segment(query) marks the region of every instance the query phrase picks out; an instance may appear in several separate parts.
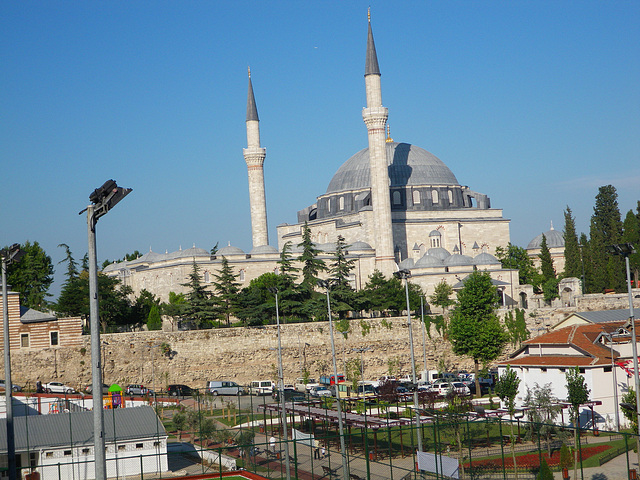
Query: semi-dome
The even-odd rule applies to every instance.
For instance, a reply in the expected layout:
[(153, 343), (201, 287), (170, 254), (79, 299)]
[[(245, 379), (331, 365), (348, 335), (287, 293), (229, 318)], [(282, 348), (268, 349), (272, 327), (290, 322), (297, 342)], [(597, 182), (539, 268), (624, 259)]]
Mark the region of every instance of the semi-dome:
[[(452, 172), (439, 158), (422, 148), (406, 143), (388, 142), (386, 146), (388, 159), (390, 163), (388, 169), (391, 187), (411, 185), (460, 185)], [(348, 159), (336, 172), (329, 184), (326, 193), (333, 193), (367, 188), (371, 188), (369, 150), (365, 148)]]
[(546, 237), (547, 247), (550, 248), (562, 248), (565, 246), (564, 237), (562, 232), (556, 231), (552, 226), (551, 229), (543, 234), (541, 234), (537, 236), (528, 244), (527, 249), (537, 249), (541, 248), (542, 240), (543, 235)]

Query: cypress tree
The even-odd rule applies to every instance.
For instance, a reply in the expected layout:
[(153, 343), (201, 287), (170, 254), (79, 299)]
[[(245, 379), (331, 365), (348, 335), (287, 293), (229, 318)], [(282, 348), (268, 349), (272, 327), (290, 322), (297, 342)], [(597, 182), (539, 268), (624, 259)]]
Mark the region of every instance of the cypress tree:
[(580, 278), (581, 274), (581, 264), (579, 246), (575, 225), (575, 220), (569, 206), (567, 206), (564, 215), (565, 222), (563, 235), (565, 244), (564, 256), (565, 258), (565, 263), (563, 276)]
[(635, 247), (636, 253), (629, 256), (629, 260), (632, 279), (636, 282), (639, 278), (640, 262), (640, 219), (634, 214), (632, 210), (629, 210), (623, 223), (622, 243), (630, 243)]
[(302, 248), (302, 252), (298, 259), (302, 264), (302, 271), (303, 279), (300, 285), (301, 288), (309, 297), (314, 289), (317, 282), (319, 273), (326, 270), (325, 262), (317, 257), (321, 251), (317, 249), (311, 239), (311, 232), (307, 222), (305, 222), (302, 232), (302, 240), (298, 247)]
[(541, 262), (541, 273), (543, 277), (543, 283), (551, 279), (556, 279), (556, 274), (555, 269), (553, 264), (553, 260), (550, 253), (545, 235), (543, 233), (542, 238), (541, 247), (541, 251), (538, 256)]
[(238, 275), (233, 272), (233, 268), (229, 265), (228, 260), (223, 255), (220, 271), (216, 274), (214, 274), (215, 280), (213, 283), (213, 287), (216, 294), (215, 302), (219, 305), (226, 320), (227, 326), (230, 326), (230, 317), (235, 311), (237, 304), (237, 297), (241, 287), (237, 281)]
[(622, 225), (620, 212), (618, 206), (616, 189), (611, 185), (607, 185), (600, 187), (595, 200), (594, 212), (591, 218), (590, 235), (590, 243), (593, 268), (593, 291), (602, 292), (606, 289), (613, 289), (617, 291), (626, 290), (624, 259), (618, 255), (613, 255), (607, 252), (607, 247), (613, 244), (621, 243)]
[(579, 242), (579, 246), (581, 254), (581, 267), (583, 270), (583, 285), (584, 293), (594, 293), (593, 274), (593, 264), (591, 256), (591, 252), (590, 243), (585, 233), (581, 233)]

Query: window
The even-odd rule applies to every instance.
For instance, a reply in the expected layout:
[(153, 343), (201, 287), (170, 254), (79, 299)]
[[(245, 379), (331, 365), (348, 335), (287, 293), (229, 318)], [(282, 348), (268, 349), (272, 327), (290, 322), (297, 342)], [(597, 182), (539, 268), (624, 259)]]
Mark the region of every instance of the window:
[(611, 366), (607, 366), (605, 367), (604, 368), (604, 372), (610, 372), (612, 371), (612, 367)]
[(436, 204), (437, 203), (439, 202), (439, 198), (438, 191), (436, 190), (432, 190), (432, 203)]
[(59, 344), (59, 332), (55, 331), (51, 331), (50, 334), (50, 345), (53, 346), (58, 346)]
[(541, 368), (541, 370), (543, 373), (547, 372), (547, 368), (543, 368), (545, 367)]
[(393, 191), (393, 205), (401, 205), (402, 203), (401, 195), (400, 191), (396, 191)]
[(453, 202), (453, 192), (450, 190), (448, 190), (448, 196), (449, 204), (452, 204)]
[(239, 273), (239, 281), (244, 282), (245, 280), (245, 271), (243, 268)]
[(45, 457), (48, 458), (52, 458), (53, 456), (53, 452), (51, 451), (49, 451), (45, 453)]
[(63, 455), (66, 456), (71, 456), (71, 452), (72, 454), (71, 450), (64, 450)]
[(205, 271), (204, 274), (204, 281), (205, 283), (209, 283), (210, 281), (210, 275), (208, 271)]
[(344, 197), (340, 196), (342, 197), (339, 197), (339, 207), (338, 205), (339, 210), (344, 210), (344, 203), (345, 205)]
[(125, 445), (118, 445), (118, 451), (123, 451), (127, 448), (126, 447)]
[(413, 204), (415, 205), (419, 205), (421, 202), (421, 198), (420, 191), (416, 190), (414, 190), (412, 196), (413, 194)]
[(90, 453), (90, 448), (83, 448), (82, 450), (82, 454), (85, 455), (89, 455)]
[(29, 334), (27, 333), (22, 333), (20, 339), (20, 343), (21, 347), (26, 348), (30, 347), (29, 346)]
[(330, 212), (331, 212), (331, 200), (329, 197), (327, 200), (327, 211)]
[(585, 372), (585, 368), (579, 368), (579, 373), (584, 374)]
[(160, 446), (160, 442), (158, 441), (154, 441), (153, 444), (154, 447), (158, 447)]
[(135, 448), (138, 449), (142, 449), (143, 447), (143, 443), (136, 443)]

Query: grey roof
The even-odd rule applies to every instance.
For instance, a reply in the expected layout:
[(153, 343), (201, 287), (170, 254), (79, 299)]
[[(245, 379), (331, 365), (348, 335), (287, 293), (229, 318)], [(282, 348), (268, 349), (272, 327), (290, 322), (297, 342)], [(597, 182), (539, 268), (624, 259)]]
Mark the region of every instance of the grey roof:
[(543, 234), (545, 236), (548, 248), (561, 248), (565, 246), (565, 243), (563, 233), (556, 230), (552, 227), (549, 231), (545, 232), (537, 236), (528, 244), (527, 249), (536, 249), (541, 248)]
[(252, 249), (250, 252), (251, 255), (280, 253), (276, 250), (278, 249), (274, 247), (269, 245), (261, 245), (263, 246), (258, 246)]
[(365, 76), (370, 75), (380, 75), (380, 73), (373, 35), (370, 20), (368, 26), (368, 31), (367, 50), (366, 55)]
[(577, 312), (573, 314), (578, 316), (591, 323), (604, 323), (609, 322), (624, 321), (630, 319), (630, 309), (618, 309), (614, 310), (590, 311), (581, 312)]
[(414, 267), (414, 262), (413, 258), (407, 258), (403, 260), (398, 265), (400, 269), (410, 269)]
[(47, 314), (24, 306), (20, 306), (20, 319), (21, 323), (34, 323), (52, 321), (58, 320), (56, 316), (51, 314)]
[(415, 264), (415, 268), (424, 267), (440, 267), (444, 266), (443, 260), (437, 256), (428, 254), (423, 255)]
[(349, 248), (350, 251), (368, 250), (372, 250), (372, 247), (368, 243), (360, 241), (355, 241), (357, 242), (353, 242)]
[(219, 249), (216, 254), (217, 256), (234, 255), (243, 255), (246, 253), (241, 249), (240, 248), (233, 246), (229, 245)]
[[(92, 445), (94, 441), (93, 411), (14, 417), (15, 447), (17, 451), (35, 450), (45, 448), (61, 447), (73, 445)], [(166, 436), (166, 431), (156, 415), (152, 407), (146, 406), (128, 408), (104, 409), (105, 441), (111, 443), (114, 439), (114, 426), (117, 440), (121, 441)], [(2, 418), (0, 422), (0, 452), (7, 454), (6, 419)]]
[(431, 248), (427, 250), (427, 254), (438, 258), (443, 261), (451, 255), (447, 250), (441, 247), (437, 247), (435, 248)]
[[(451, 287), (455, 290), (457, 290), (463, 288), (465, 283), (469, 277), (467, 276), (457, 283)], [(491, 284), (497, 287), (505, 286), (510, 285), (506, 282), (505, 282), (491, 278)]]
[(440, 237), (441, 235), (441, 233), (437, 230), (433, 230), (429, 233), (429, 237)]
[(162, 260), (165, 258), (164, 254), (160, 254), (152, 251), (149, 251), (137, 259), (131, 261), (129, 265), (133, 265), (141, 263), (151, 263)]
[(474, 264), (473, 258), (466, 255), (460, 254), (451, 255), (444, 260), (444, 264), (447, 266), (468, 266)]
[(490, 254), (485, 252), (486, 253), (481, 253), (473, 258), (473, 263), (476, 265), (489, 265), (500, 264), (501, 262), (494, 256)]
[[(407, 186), (442, 185), (459, 185), (457, 179), (453, 173), (439, 158), (422, 148), (406, 143), (390, 142), (386, 144), (387, 161), (389, 162), (388, 171), (391, 187)], [(365, 148), (355, 154), (339, 167), (329, 184), (326, 193), (334, 193), (369, 188), (371, 187), (370, 176), (369, 149)]]
[(259, 119), (254, 95), (250, 73), (249, 74), (248, 89), (247, 112), (247, 116), (246, 121), (259, 121)]
[(178, 256), (185, 257), (195, 257), (206, 256), (206, 257), (210, 256), (210, 254), (207, 250), (200, 248), (195, 247), (195, 244), (193, 247), (185, 250), (180, 251), (180, 255)]

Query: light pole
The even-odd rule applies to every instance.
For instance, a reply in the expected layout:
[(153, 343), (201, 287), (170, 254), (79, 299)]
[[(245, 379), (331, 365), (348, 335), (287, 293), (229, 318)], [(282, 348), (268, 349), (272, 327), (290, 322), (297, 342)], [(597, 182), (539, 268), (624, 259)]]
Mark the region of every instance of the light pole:
[(11, 376), (10, 345), (8, 307), (8, 292), (6, 274), (8, 264), (19, 261), (26, 253), (20, 249), (19, 244), (14, 244), (10, 247), (4, 249), (0, 252), (2, 265), (3, 328), (4, 362), (5, 384), (6, 424), (8, 464), (9, 480), (16, 480), (17, 476), (16, 471), (15, 444), (12, 403), (12, 394), (13, 386)]
[(326, 288), (326, 293), (329, 325), (332, 353), (333, 370), (335, 386), (335, 391), (339, 429), (341, 450), (343, 471), (343, 479), (350, 479), (344, 438), (344, 432), (339, 391), (338, 377), (333, 327), (329, 293), (330, 289), (330, 283), (326, 280), (318, 280), (318, 285), (322, 288)]
[(583, 250), (583, 245), (578, 245), (579, 247), (581, 263), (582, 274), (581, 279), (581, 292), (583, 296), (585, 292), (585, 274), (583, 257), (583, 253), (582, 248)]
[(614, 405), (614, 409), (616, 426), (617, 430), (615, 431), (620, 431), (619, 414), (618, 394), (617, 389), (617, 376), (615, 368), (616, 366), (614, 360), (613, 348), (613, 344), (614, 333), (602, 333), (609, 341), (610, 351), (611, 356), (612, 376), (613, 383)]
[[(397, 278), (405, 280), (406, 303), (407, 311), (407, 316), (409, 331), (409, 337), (411, 361), (412, 373), (412, 384), (417, 384), (415, 365), (414, 349), (413, 345), (412, 326), (410, 304), (409, 297), (408, 280), (411, 276), (411, 272), (407, 269), (403, 269), (393, 273)], [(416, 427), (418, 443), (418, 451), (422, 452), (422, 442), (420, 426), (420, 419), (418, 395), (417, 387), (414, 391), (414, 403)]]
[[(364, 381), (364, 367), (363, 354), (365, 351), (369, 351), (372, 349), (369, 347), (359, 347), (361, 348), (356, 348), (352, 349), (352, 351), (357, 352), (361, 354), (361, 363), (360, 367), (361, 373), (361, 381)], [(364, 385), (364, 383), (362, 383), (363, 389), (363, 397), (365, 396)], [(358, 389), (358, 397), (359, 395), (359, 387)]]
[(308, 376), (308, 374), (306, 364), (306, 347), (308, 347), (311, 345), (310, 344), (305, 342), (304, 346), (303, 347), (303, 368), (302, 375), (305, 380)]
[(424, 318), (424, 299), (421, 295), (421, 312), (422, 330), (423, 352), (423, 363), (424, 375), (427, 375), (427, 367), (426, 344), (426, 326)]
[[(637, 341), (634, 314), (632, 291), (630, 277), (629, 255), (636, 253), (631, 243), (626, 243), (622, 244), (615, 244), (607, 247), (608, 252), (615, 255), (620, 255), (625, 258), (627, 286), (629, 303), (629, 322), (632, 328), (632, 348), (635, 386), (636, 400), (636, 414), (640, 419), (640, 380), (638, 368), (638, 362)], [(640, 420), (638, 423), (638, 435), (636, 438), (638, 458), (638, 464), (640, 468)]]
[(290, 464), (288, 438), (286, 411), (285, 408), (286, 404), (284, 388), (282, 357), (281, 336), (279, 316), (278, 291), (277, 287), (270, 287), (269, 289), (275, 296), (276, 306), (277, 333), (278, 343), (278, 364), (279, 386), (278, 384), (282, 427), (285, 446), (284, 450), (285, 454), (285, 460), (286, 476), (287, 480), (291, 480), (290, 469)]
[(101, 353), (98, 292), (96, 236), (95, 229), (98, 219), (104, 215), (121, 200), (133, 190), (131, 189), (118, 187), (115, 181), (109, 180), (99, 188), (94, 191), (89, 197), (91, 204), (79, 213), (87, 212), (88, 238), (90, 313), (93, 406), (95, 474), (96, 480), (105, 480), (107, 476), (106, 467), (105, 440), (102, 391)]

